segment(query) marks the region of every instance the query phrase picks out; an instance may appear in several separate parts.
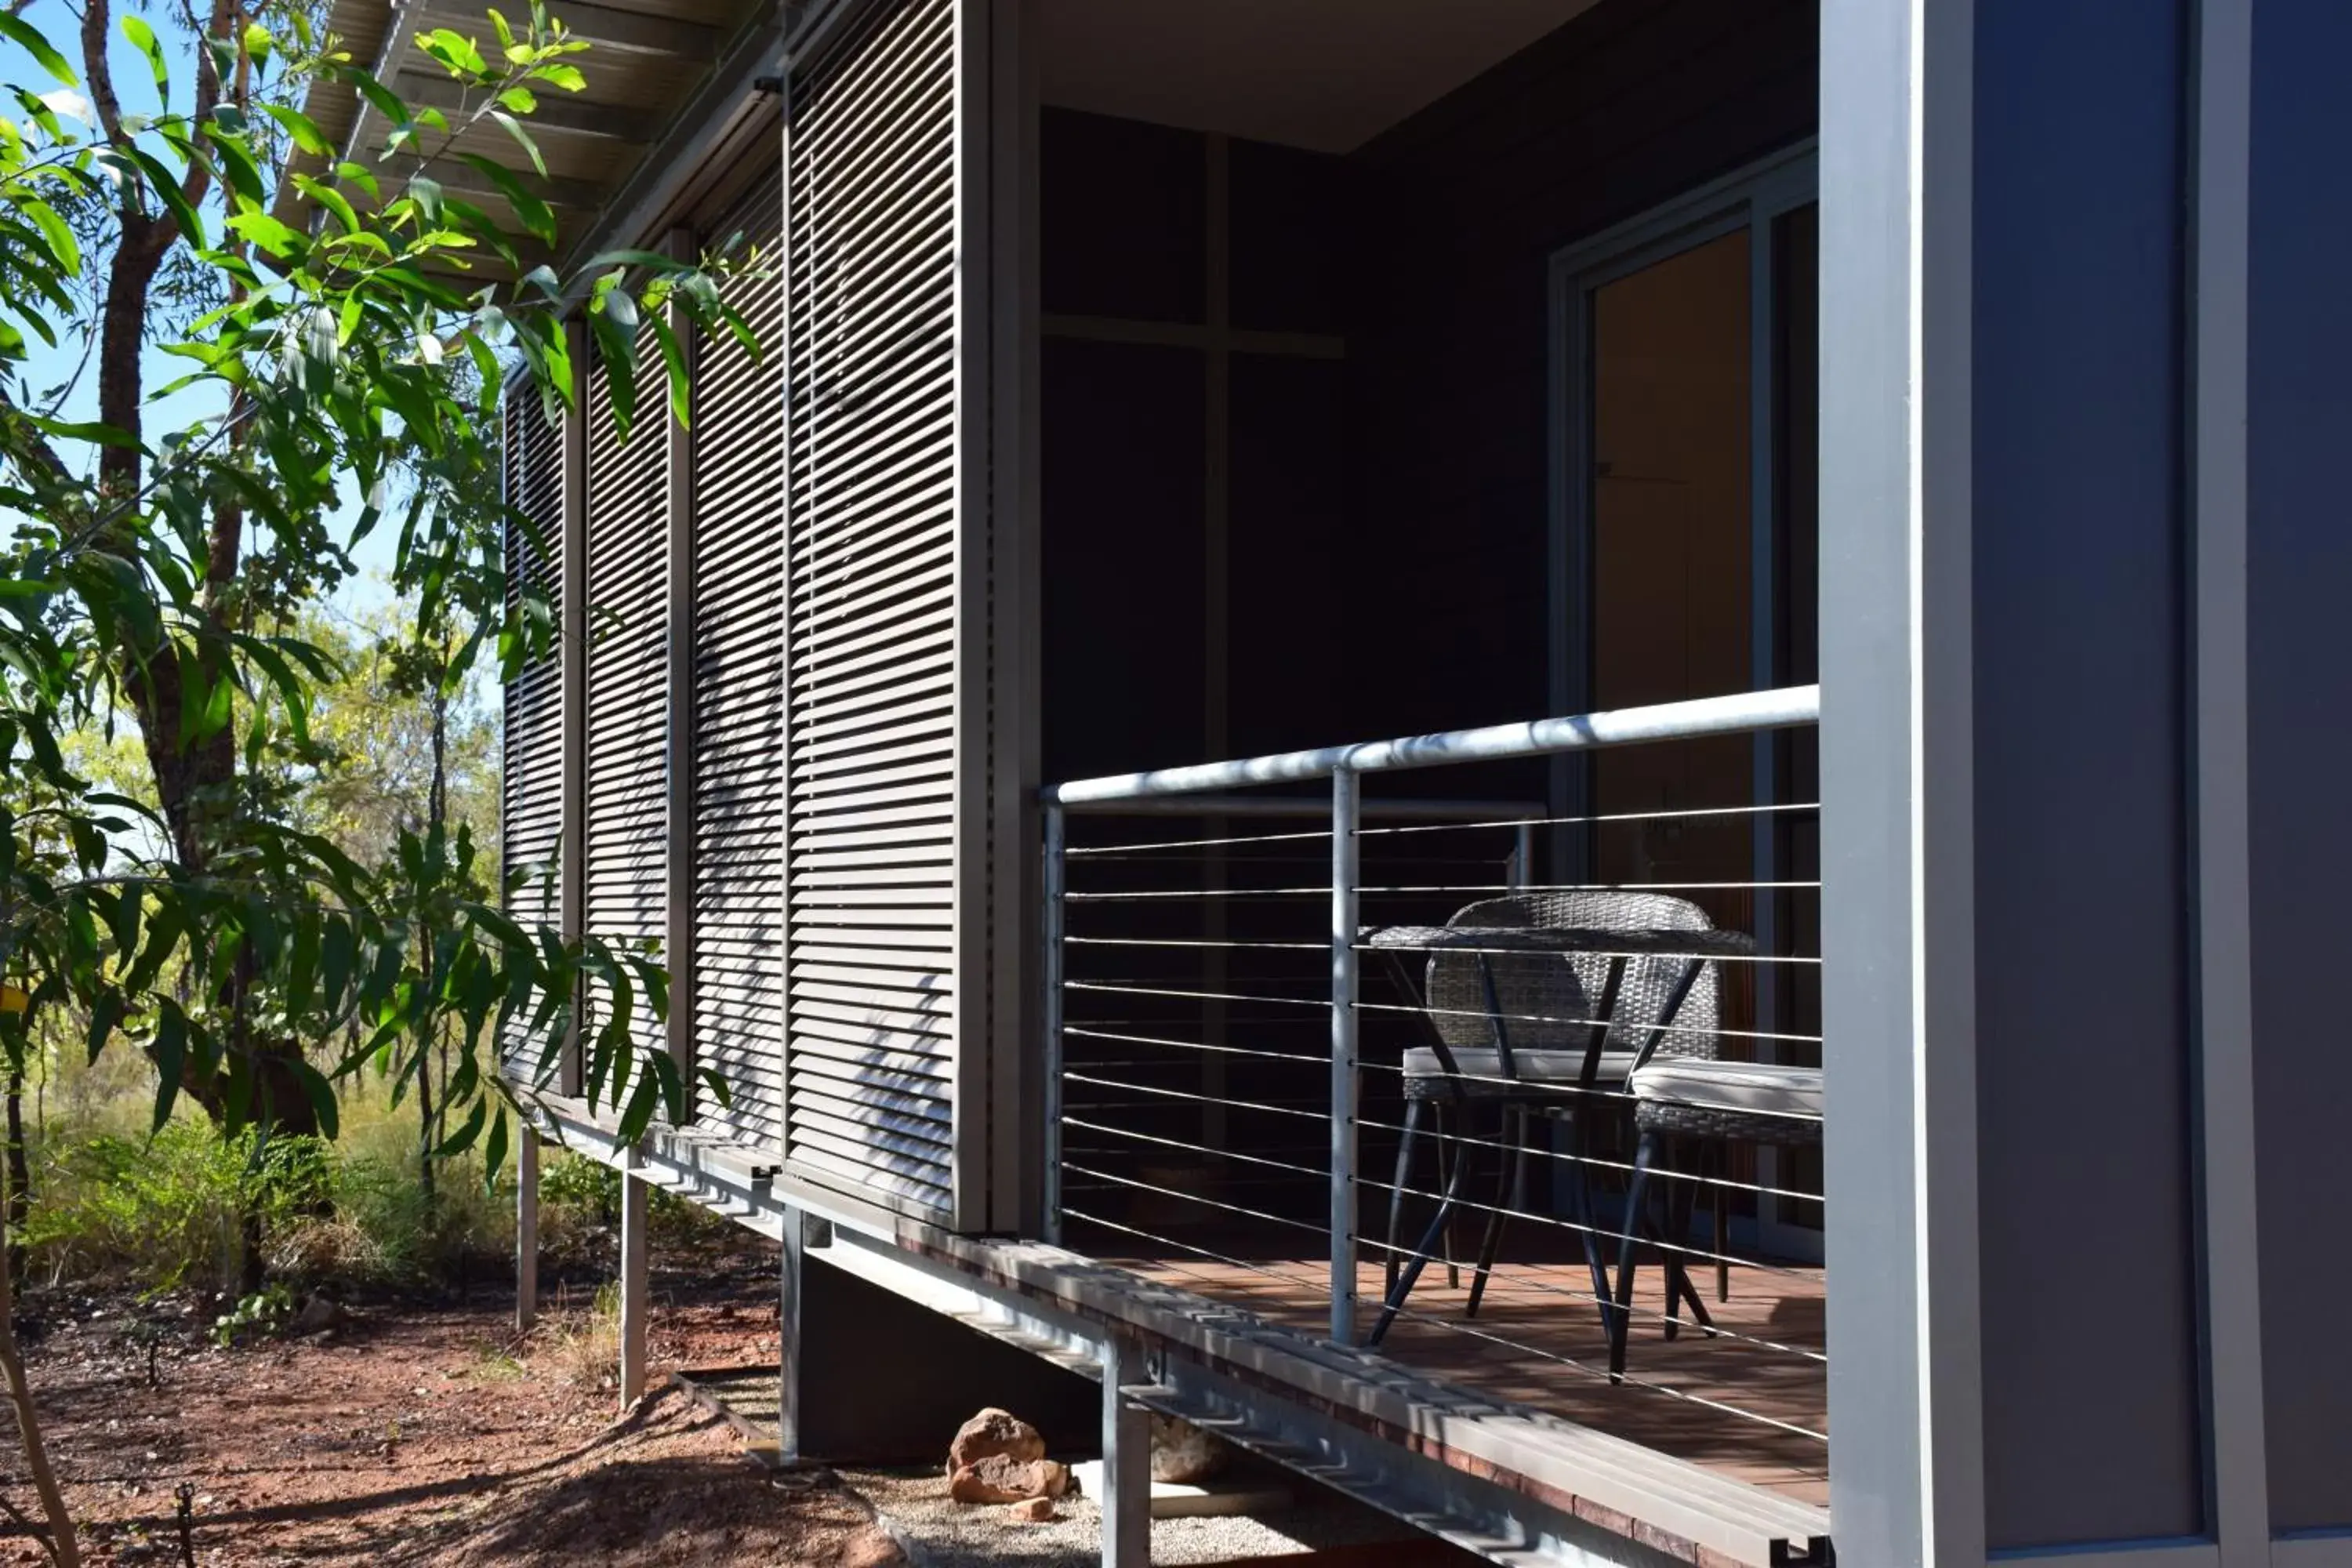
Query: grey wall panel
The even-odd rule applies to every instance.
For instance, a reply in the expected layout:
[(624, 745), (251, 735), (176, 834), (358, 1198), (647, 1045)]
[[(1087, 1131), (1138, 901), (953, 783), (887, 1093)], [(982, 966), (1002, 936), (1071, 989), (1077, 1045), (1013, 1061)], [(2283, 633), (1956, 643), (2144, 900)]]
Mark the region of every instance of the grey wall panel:
[[(783, 807), (783, 504), (784, 396), (780, 348), (784, 310), (782, 279), (771, 264), (735, 279), (731, 296), (765, 353), (756, 356), (723, 332), (704, 342), (699, 365), (694, 468), (697, 593), (691, 632), (694, 672), (693, 989), (689, 999), (697, 1063), (719, 1074), (730, 1087), (728, 1104), (707, 1103), (704, 1115), (746, 1146), (774, 1153), (782, 1137), (782, 868)], [(748, 192), (709, 218), (705, 229), (716, 241), (739, 233), (763, 256), (773, 256), (783, 225), (780, 149)]]
[[(1604, 0), (1599, 5), (1353, 153), (1361, 220), (1349, 336), (1349, 513), (1357, 543), (1345, 561), (1349, 603), (1360, 623), (1383, 628), (1375, 644), (1353, 649), (1361, 696), (1337, 733), (1400, 734), (1516, 720), (1548, 708), (1548, 263), (1555, 252), (1811, 133), (1818, 119), (1817, 0)], [(1453, 675), (1452, 650), (1478, 647), (1483, 678), (1468, 683)], [(1426, 571), (1432, 537), (1447, 541), (1444, 572)]]
[[(561, 649), (552, 644), (504, 684), (501, 763), (501, 884), (529, 868), (554, 868), (558, 860), (562, 807)], [(562, 571), (562, 482), (559, 430), (546, 416), (535, 388), (526, 382), (505, 395), (502, 483), (505, 501), (531, 524), (527, 530), (511, 515), (505, 521), (503, 549), (509, 613), (520, 611), (527, 584), (547, 595), (546, 614), (556, 616)], [(506, 909), (528, 927), (562, 925), (560, 873), (538, 876), (505, 897)], [(534, 1081), (541, 1066), (541, 1051), (530, 1046), (520, 1023), (509, 1031), (502, 1053), (510, 1071), (522, 1081)]]
[[(583, 885), (584, 931), (623, 952), (658, 956), (666, 921), (667, 835), (667, 421), (656, 374), (641, 370), (630, 439), (622, 440), (614, 384), (599, 355), (589, 371), (586, 443), (586, 586), (592, 633), (585, 647)], [(628, 1038), (640, 1054), (663, 1049), (666, 1032), (640, 990), (633, 995)], [(610, 1004), (607, 987), (593, 984), (589, 1027), (602, 1027)], [(658, 365), (658, 350), (650, 332), (642, 334), (640, 365)]]
[(2181, 348), (2185, 6), (2165, 0), (2118, 7), (2103, 0), (1977, 0), (1974, 294), (1977, 893), (1984, 1436), (1989, 1542), (1995, 1549), (2190, 1533), (2201, 1527), (2190, 1183), (2186, 883)]
[(2311, 2), (2256, 6), (2250, 323), (2249, 566), (2252, 891), (2265, 1395), (2273, 1524), (2279, 1531), (2352, 1527), (2352, 1343), (2313, 1308), (2352, 1298), (2352, 1255), (2343, 1245), (2343, 1112), (2352, 1102), (2352, 1037), (2345, 1021), (2341, 954), (2346, 894), (2352, 887), (2352, 820), (2343, 809), (2344, 783), (2352, 777), (2352, 661), (2343, 647), (2344, 607), (2352, 602), (2352, 521), (2346, 517), (2344, 457), (2352, 425), (2352, 289), (2347, 289), (2347, 258), (2352, 258), (2352, 184), (2343, 159), (2352, 142), (2352, 94), (2346, 93), (2342, 62), (2352, 56), (2352, 7)]
[(967, 658), (962, 635), (986, 613), (987, 585), (963, 575), (965, 547), (988, 521), (960, 504), (959, 458), (967, 439), (957, 379), (971, 344), (959, 345), (959, 113), (957, 0), (886, 0), (816, 62), (796, 66), (789, 85), (786, 193), (787, 561), (785, 1047), (785, 1158), (798, 1172), (919, 1213), (953, 1216), (957, 1204), (958, 1135), (979, 1119), (960, 1120), (959, 1085), (986, 986), (958, 958), (986, 891), (985, 871), (965, 854), (967, 761), (988, 739), (967, 717), (969, 691), (986, 675)]

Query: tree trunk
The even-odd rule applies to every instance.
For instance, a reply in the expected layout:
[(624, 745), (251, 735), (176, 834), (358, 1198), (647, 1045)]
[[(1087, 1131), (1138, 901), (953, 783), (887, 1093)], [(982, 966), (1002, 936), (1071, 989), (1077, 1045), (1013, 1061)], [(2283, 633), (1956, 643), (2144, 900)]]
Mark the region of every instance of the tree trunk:
[(8, 1073), (5, 1095), (6, 1178), (8, 1186), (5, 1215), (8, 1234), (6, 1266), (11, 1277), (21, 1277), (26, 1265), (21, 1237), (28, 1215), (31, 1187), (23, 1110), (24, 1075), (20, 1067)]
[[(0, 1373), (4, 1372), (26, 1461), (49, 1531), (47, 1543), (58, 1568), (79, 1568), (80, 1559), (75, 1528), (46, 1450), (14, 1326), (16, 1270), (8, 1267), (7, 1248), (0, 1248)], [(18, 1189), (10, 1182), (7, 1203), (13, 1207)]]

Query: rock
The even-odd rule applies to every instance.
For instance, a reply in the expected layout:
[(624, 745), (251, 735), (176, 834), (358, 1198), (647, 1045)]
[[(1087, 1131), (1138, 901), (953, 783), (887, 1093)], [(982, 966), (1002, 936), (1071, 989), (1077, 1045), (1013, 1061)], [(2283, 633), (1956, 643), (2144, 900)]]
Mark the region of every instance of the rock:
[(1228, 1465), (1232, 1452), (1227, 1445), (1214, 1435), (1178, 1419), (1155, 1413), (1150, 1415), (1151, 1446), (1150, 1476), (1156, 1481), (1187, 1485), (1201, 1484), (1221, 1473)]
[(1043, 1523), (1054, 1521), (1057, 1518), (1055, 1501), (1051, 1497), (1038, 1497), (1013, 1503), (1007, 1510), (1008, 1516), (1017, 1523)]
[(1067, 1466), (1043, 1458), (1018, 1460), (1006, 1454), (992, 1454), (955, 1470), (950, 1479), (950, 1495), (957, 1503), (1009, 1504), (1035, 1499), (1055, 1499), (1066, 1494), (1070, 1484)]
[(348, 1321), (348, 1314), (339, 1303), (322, 1295), (314, 1294), (308, 1299), (296, 1315), (288, 1324), (285, 1331), (289, 1338), (328, 1331)]
[(1036, 1429), (1005, 1410), (991, 1407), (982, 1410), (964, 1423), (951, 1442), (945, 1468), (950, 1477), (986, 1458), (1002, 1455), (1020, 1463), (1044, 1459), (1046, 1452), (1045, 1441)]

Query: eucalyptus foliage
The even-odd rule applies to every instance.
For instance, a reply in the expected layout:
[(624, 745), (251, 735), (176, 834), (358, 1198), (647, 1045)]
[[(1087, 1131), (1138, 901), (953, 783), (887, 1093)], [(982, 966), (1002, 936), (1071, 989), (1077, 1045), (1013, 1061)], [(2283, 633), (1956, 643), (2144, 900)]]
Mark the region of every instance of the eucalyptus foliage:
[[(556, 272), (556, 221), (532, 180), (457, 146), (465, 132), (497, 128), (544, 174), (528, 122), (541, 95), (580, 89), (579, 45), (537, 4), (520, 23), (489, 13), (488, 42), (431, 29), (405, 68), (446, 71), (462, 108), (412, 107), (298, 9), (197, 30), (193, 94), (148, 22), (125, 15), (120, 27), (153, 70), (159, 114), (126, 113), (82, 47), (82, 68), (23, 17), (0, 11), (0, 30), (52, 79), (0, 88), (0, 1050), (19, 1055), (35, 1030), (69, 1018), (90, 1053), (134, 1048), (153, 1061), (159, 1128), (186, 1095), (229, 1131), (303, 1124), (333, 1135), (340, 1088), (372, 1063), (406, 1082), (436, 1039), (461, 1042), (448, 1090), (449, 1153), (481, 1142), (492, 1170), (504, 1159), (516, 1094), (496, 1068), (500, 1042), (520, 1041), (543, 1089), (567, 1037), (580, 1037), (587, 1084), (634, 1137), (658, 1110), (684, 1121), (688, 1096), (668, 1057), (631, 1047), (632, 1012), (667, 1010), (657, 957), (510, 919), (470, 828), (403, 828), (381, 863), (362, 863), (262, 786), (309, 747), (313, 697), (338, 675), (333, 657), (289, 628), (352, 569), (351, 550), (375, 530), (395, 534), (394, 577), (446, 691), (488, 660), (510, 673), (549, 652), (559, 621), (541, 584), (508, 582), (499, 528), (533, 529), (496, 500), (501, 386), (520, 376), (552, 418), (574, 397), (577, 320), (604, 361), (623, 423), (641, 401), (684, 419), (688, 388), (675, 323), (751, 340), (721, 295), (721, 267), (625, 250)], [(164, 254), (215, 302), (187, 321), (143, 329), (182, 376), (98, 422), (70, 419), (34, 380), (35, 349), (96, 332), (125, 266)], [(97, 788), (72, 766), (70, 735), (136, 723), (156, 782), (153, 796)], [(318, 82), (344, 84), (365, 104), (372, 145), (341, 150), (295, 105)], [(460, 163), (506, 198), (517, 232), (443, 182)], [(155, 433), (156, 396), (193, 391), (205, 415)]]

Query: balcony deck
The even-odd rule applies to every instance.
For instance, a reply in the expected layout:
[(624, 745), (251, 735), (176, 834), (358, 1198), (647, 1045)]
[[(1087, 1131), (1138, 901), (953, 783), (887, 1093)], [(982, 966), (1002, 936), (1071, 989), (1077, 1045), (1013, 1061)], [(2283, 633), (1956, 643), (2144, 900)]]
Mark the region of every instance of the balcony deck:
[[(1398, 1363), (1472, 1390), (1610, 1433), (1807, 1504), (1828, 1504), (1827, 1445), (1827, 1400), (1826, 1363), (1794, 1352), (1824, 1352), (1823, 1281), (1819, 1268), (1734, 1269), (1728, 1302), (1716, 1302), (1711, 1271), (1699, 1279), (1718, 1325), (1746, 1339), (1682, 1333), (1672, 1344), (1662, 1341), (1660, 1273), (1647, 1266), (1637, 1274), (1634, 1329), (1625, 1384), (1606, 1382), (1606, 1343), (1580, 1262), (1511, 1262), (1495, 1274), (1475, 1321), (1460, 1317), (1470, 1274), (1463, 1270), (1463, 1289), (1448, 1289), (1442, 1268), (1433, 1265), (1381, 1348)], [(1328, 1331), (1327, 1263), (1318, 1258), (1250, 1264), (1106, 1257), (1105, 1261), (1256, 1312), (1266, 1319), (1319, 1337)], [(1363, 1268), (1359, 1289), (1365, 1302), (1377, 1302), (1382, 1287), (1378, 1268)]]

